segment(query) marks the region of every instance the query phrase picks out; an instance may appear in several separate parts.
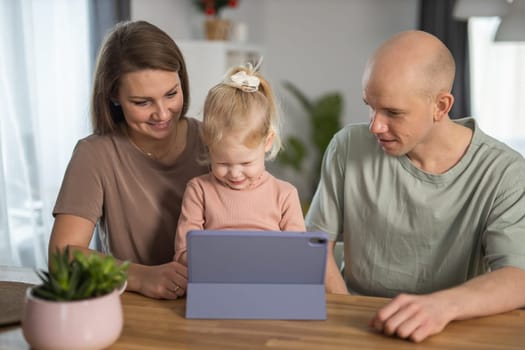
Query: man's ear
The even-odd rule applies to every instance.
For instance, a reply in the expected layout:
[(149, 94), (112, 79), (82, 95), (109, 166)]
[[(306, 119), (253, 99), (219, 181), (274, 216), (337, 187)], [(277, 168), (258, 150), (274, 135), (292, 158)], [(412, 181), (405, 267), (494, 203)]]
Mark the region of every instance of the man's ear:
[(272, 147), (274, 138), (275, 136), (275, 134), (272, 130), (266, 138), (265, 143), (265, 153), (270, 151)]
[(434, 117), (434, 121), (440, 121), (444, 118), (442, 117), (448, 116), (449, 113), (452, 106), (454, 102), (454, 98), (452, 94), (447, 92), (440, 92), (436, 97), (435, 104)]

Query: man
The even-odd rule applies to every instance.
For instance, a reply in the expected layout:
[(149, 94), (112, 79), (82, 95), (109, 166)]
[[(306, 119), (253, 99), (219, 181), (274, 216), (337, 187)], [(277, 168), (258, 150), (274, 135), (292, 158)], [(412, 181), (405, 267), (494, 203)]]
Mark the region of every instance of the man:
[(307, 229), (325, 231), (333, 237), (328, 255), (333, 257), (334, 241), (343, 239), (345, 256), (345, 284), (338, 275), (335, 263), (330, 260), (327, 281), (335, 281), (333, 293), (355, 293), (395, 298), (377, 312), (369, 324), (381, 332), (418, 342), (441, 331), (451, 321), (499, 313), (525, 306), (525, 159), (513, 150), (483, 133), (471, 117), (453, 121), (447, 115), (454, 101), (451, 91), (455, 70), (453, 57), (441, 41), (426, 32), (408, 31), (396, 35), (379, 48), (367, 63), (363, 78), (363, 98), (370, 111), (370, 125), (350, 125), (335, 135), (324, 156), (320, 183), (306, 218)]

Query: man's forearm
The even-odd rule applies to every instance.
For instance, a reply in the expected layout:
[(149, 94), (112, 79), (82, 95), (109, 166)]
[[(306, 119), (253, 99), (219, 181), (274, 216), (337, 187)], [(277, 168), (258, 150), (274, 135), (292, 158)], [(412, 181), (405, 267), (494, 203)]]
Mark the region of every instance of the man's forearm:
[(402, 338), (408, 338), (418, 343), (429, 336), (440, 333), (448, 323), (454, 320), (459, 320), (491, 315), (508, 311), (521, 307), (525, 305), (525, 270), (511, 267), (506, 267), (477, 277), (459, 286), (429, 294), (419, 295), (401, 294), (397, 296), (390, 302), (379, 310), (370, 321), (369, 325), (388, 335), (396, 335)]
[(334, 252), (335, 242), (331, 240), (328, 244), (328, 251), (326, 265), (325, 287), (327, 293), (336, 294), (349, 294), (345, 283), (341, 273), (335, 261)]
[(448, 298), (453, 302), (454, 319), (458, 320), (490, 315), (504, 312), (516, 309), (525, 306), (525, 270), (513, 267), (505, 267), (477, 277), (472, 279), (457, 287), (435, 293), (437, 295)]

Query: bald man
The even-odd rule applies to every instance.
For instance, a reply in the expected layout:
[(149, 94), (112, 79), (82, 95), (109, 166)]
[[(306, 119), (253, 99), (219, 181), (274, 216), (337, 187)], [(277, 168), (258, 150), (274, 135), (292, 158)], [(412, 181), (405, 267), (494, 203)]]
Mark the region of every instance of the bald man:
[(349, 125), (335, 135), (324, 156), (319, 185), (306, 218), (307, 229), (324, 231), (332, 236), (328, 257), (333, 257), (333, 248), (335, 240), (343, 240), (345, 257), (344, 282), (340, 277), (334, 261), (329, 261), (327, 279), (333, 282), (333, 293), (353, 293), (394, 298), (374, 316), (369, 325), (380, 331), (418, 342), (441, 331), (450, 321), (494, 314), (525, 306), (525, 161), (521, 155), (482, 132), (473, 118), (450, 120), (448, 113), (454, 101), (451, 91), (455, 70), (453, 57), (441, 41), (429, 34), (419, 31), (408, 31), (396, 35), (379, 48), (367, 63), (363, 78), (363, 101), (369, 108), (369, 125)]

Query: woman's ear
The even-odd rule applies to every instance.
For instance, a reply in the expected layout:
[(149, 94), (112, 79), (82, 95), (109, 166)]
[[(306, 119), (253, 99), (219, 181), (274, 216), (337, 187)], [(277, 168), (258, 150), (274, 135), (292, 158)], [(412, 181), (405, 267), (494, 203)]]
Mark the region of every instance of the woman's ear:
[(265, 143), (265, 153), (270, 151), (272, 147), (274, 138), (275, 137), (275, 133), (272, 131), (271, 131), (266, 138)]
[(454, 102), (454, 98), (452, 94), (447, 92), (442, 92), (437, 95), (435, 103), (434, 117), (434, 121), (440, 121), (444, 118), (442, 117), (448, 116), (449, 113), (452, 106)]

